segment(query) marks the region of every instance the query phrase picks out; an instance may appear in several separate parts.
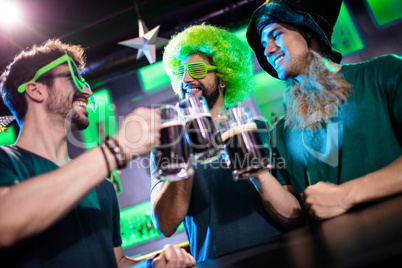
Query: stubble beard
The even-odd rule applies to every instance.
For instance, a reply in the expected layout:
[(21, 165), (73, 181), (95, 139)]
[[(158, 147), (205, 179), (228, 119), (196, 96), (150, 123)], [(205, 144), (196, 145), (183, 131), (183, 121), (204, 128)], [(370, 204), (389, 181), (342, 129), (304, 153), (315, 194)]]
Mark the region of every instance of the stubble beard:
[(50, 92), (49, 100), (46, 105), (47, 110), (52, 117), (64, 118), (64, 125), (66, 129), (71, 131), (80, 130), (86, 129), (89, 125), (89, 121), (87, 117), (83, 115), (81, 115), (76, 111), (72, 105), (68, 105), (68, 99), (64, 99), (57, 96), (57, 94)]
[(211, 109), (214, 107), (218, 100), (220, 95), (219, 80), (220, 79), (216, 78), (212, 88), (210, 88), (204, 87), (202, 94), (206, 100), (209, 109)]
[(293, 80), (286, 80), (287, 91), (285, 95), (286, 112), (285, 119), (285, 128), (288, 129), (292, 128), (296, 130), (309, 129), (317, 129), (322, 127), (337, 111), (338, 107), (346, 102), (352, 88), (350, 84), (334, 72), (329, 71), (321, 57), (315, 53), (310, 52), (308, 59), (310, 63), (308, 71), (307, 78), (300, 82), (296, 82)]
[(66, 118), (66, 121), (70, 121), (71, 123), (71, 128), (70, 126), (71, 131), (79, 130), (83, 130), (87, 128), (89, 126), (89, 122), (88, 118), (84, 116), (79, 114), (73, 107), (71, 110), (72, 115), (70, 117), (70, 112)]

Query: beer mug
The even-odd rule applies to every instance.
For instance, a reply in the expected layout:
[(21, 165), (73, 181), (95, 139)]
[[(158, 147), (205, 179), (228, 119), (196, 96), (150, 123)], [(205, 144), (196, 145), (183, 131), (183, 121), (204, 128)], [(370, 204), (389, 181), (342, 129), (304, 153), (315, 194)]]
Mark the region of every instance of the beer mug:
[(155, 163), (155, 177), (160, 179), (170, 181), (176, 181), (192, 177), (194, 173), (194, 168), (191, 159), (191, 155), (189, 146), (185, 136), (185, 122), (182, 114), (174, 105), (168, 105), (160, 107), (161, 113), (161, 128), (160, 132), (161, 136), (161, 144), (154, 149)]
[(192, 152), (193, 162), (196, 163), (205, 164), (213, 161), (221, 157), (220, 149), (223, 149), (220, 134), (215, 127), (208, 107), (205, 98), (202, 96), (191, 96), (177, 103), (177, 105), (183, 113), (186, 123), (186, 130), (187, 136)]
[(223, 143), (227, 153), (226, 157), (229, 162), (229, 166), (233, 170), (234, 180), (240, 180), (250, 178), (260, 173), (265, 170), (272, 168), (269, 151), (262, 143), (257, 126), (248, 108), (246, 107), (236, 107), (218, 115), (217, 122), (220, 130)]

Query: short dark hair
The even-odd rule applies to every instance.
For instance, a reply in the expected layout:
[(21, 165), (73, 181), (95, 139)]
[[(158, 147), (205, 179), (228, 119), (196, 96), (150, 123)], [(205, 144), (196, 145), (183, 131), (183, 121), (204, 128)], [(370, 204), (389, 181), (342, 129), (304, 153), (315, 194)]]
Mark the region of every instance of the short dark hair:
[[(1, 75), (0, 80), (0, 85), (1, 95), (5, 104), (13, 114), (19, 124), (23, 121), (27, 110), (27, 102), (25, 98), (25, 92), (21, 94), (17, 90), (20, 85), (31, 80), (39, 69), (60, 57), (66, 54), (69, 55), (76, 64), (79, 69), (83, 69), (85, 65), (85, 55), (84, 48), (78, 45), (74, 45), (63, 43), (58, 39), (50, 39), (40, 45), (34, 45), (29, 49), (23, 51), (19, 54), (15, 56), (14, 60), (9, 64)], [(51, 70), (41, 76), (38, 82), (41, 82), (50, 88), (53, 84), (53, 79), (45, 79), (51, 75)]]

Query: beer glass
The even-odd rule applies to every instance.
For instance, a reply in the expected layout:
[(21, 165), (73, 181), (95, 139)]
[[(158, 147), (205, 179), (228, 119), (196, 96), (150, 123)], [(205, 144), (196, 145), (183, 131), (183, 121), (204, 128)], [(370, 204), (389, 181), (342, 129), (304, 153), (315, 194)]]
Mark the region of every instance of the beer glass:
[(205, 164), (213, 161), (221, 157), (220, 149), (223, 149), (220, 134), (215, 127), (208, 107), (205, 98), (202, 96), (191, 96), (177, 103), (177, 105), (183, 113), (186, 123), (186, 130), (187, 136), (192, 152), (193, 162), (196, 163)]
[(222, 140), (226, 150), (229, 160), (230, 168), (232, 169), (235, 180), (240, 180), (252, 177), (272, 167), (270, 159), (270, 153), (268, 149), (263, 146), (256, 123), (253, 119), (248, 107), (236, 107), (218, 115), (217, 121), (221, 134)]
[(154, 149), (155, 162), (155, 171), (154, 176), (162, 180), (172, 181), (176, 181), (189, 178), (194, 175), (194, 168), (191, 159), (191, 155), (189, 146), (185, 136), (185, 121), (179, 109), (172, 105), (168, 105), (160, 107), (161, 113), (161, 144)]

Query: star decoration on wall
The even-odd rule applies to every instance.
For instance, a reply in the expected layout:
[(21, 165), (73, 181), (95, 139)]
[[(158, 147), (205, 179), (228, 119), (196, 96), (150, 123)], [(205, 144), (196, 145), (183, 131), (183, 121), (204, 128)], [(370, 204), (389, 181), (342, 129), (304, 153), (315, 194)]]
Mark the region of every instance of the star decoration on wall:
[(15, 117), (13, 116), (1, 116), (0, 119), (0, 132), (8, 132), (8, 131), (6, 127), (6, 126), (14, 120), (15, 120)]
[(137, 60), (145, 55), (151, 65), (156, 61), (156, 49), (165, 45), (168, 41), (168, 39), (157, 37), (159, 31), (160, 25), (157, 26), (150, 31), (148, 29), (143, 21), (139, 18), (139, 37), (123, 41), (118, 43), (125, 46), (138, 49)]

